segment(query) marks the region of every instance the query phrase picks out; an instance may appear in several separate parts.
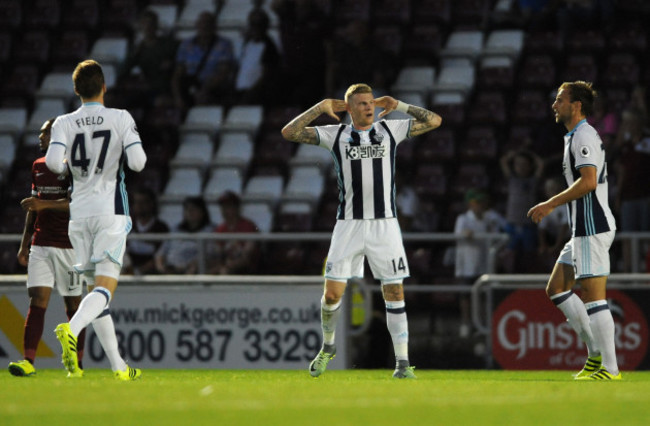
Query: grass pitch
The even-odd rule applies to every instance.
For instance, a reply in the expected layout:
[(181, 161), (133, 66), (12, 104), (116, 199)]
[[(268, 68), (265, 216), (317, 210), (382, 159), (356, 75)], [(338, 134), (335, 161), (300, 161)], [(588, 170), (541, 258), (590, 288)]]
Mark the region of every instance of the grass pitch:
[(575, 382), (569, 372), (456, 371), (415, 370), (419, 380), (395, 380), (391, 378), (392, 370), (363, 370), (329, 371), (316, 380), (305, 371), (160, 370), (144, 370), (142, 380), (134, 382), (116, 382), (108, 370), (88, 370), (81, 380), (66, 379), (64, 370), (43, 370), (29, 378), (15, 378), (6, 372), (0, 376), (0, 425), (182, 425), (356, 425), (507, 425), (646, 425), (650, 423), (650, 372), (624, 372), (622, 382)]

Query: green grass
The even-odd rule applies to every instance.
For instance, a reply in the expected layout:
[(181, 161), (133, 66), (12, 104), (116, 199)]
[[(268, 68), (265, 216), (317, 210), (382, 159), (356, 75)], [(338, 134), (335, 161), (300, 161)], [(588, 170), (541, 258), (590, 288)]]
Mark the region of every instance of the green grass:
[(7, 373), (0, 375), (0, 425), (125, 425), (311, 425), (506, 425), (646, 425), (650, 423), (650, 372), (625, 372), (622, 382), (575, 382), (567, 372), (448, 371), (416, 370), (418, 380), (392, 380), (390, 370), (364, 370), (330, 371), (315, 380), (305, 371), (150, 370), (144, 371), (142, 380), (127, 383), (115, 381), (108, 370), (89, 370), (82, 380), (68, 380), (62, 370), (39, 370), (36, 377), (14, 378)]

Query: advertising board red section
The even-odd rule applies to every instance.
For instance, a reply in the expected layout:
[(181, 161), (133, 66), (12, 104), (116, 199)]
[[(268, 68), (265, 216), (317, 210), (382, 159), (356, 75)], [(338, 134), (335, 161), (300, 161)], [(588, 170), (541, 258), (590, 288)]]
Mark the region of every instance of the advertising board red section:
[[(494, 312), (492, 322), (492, 342), (494, 359), (503, 369), (536, 370), (556, 369), (579, 370), (584, 364), (587, 353), (586, 347), (571, 327), (560, 310), (555, 307), (543, 290), (516, 290), (505, 297)], [(619, 367), (623, 370), (634, 370), (640, 365), (646, 356), (648, 341), (648, 324), (645, 316), (635, 300), (620, 291), (608, 291), (608, 301), (615, 323), (615, 340)]]

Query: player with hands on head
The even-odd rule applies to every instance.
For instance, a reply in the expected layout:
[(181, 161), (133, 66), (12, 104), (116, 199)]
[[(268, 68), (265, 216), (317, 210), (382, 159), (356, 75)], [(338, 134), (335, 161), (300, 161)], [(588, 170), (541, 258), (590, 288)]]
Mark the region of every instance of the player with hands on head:
[(141, 376), (141, 370), (128, 366), (117, 351), (117, 343), (109, 310), (109, 304), (117, 287), (126, 245), (126, 237), (132, 226), (124, 177), (124, 162), (134, 171), (141, 171), (147, 161), (134, 120), (128, 111), (104, 107), (104, 97), (106, 86), (102, 67), (94, 59), (79, 62), (72, 75), (75, 93), (81, 98), (82, 106), (75, 111), (57, 118), (52, 127), (51, 143), (46, 155), (46, 163), (49, 169), (56, 173), (69, 169), (73, 181), (70, 205), (69, 237), (74, 248), (76, 261), (74, 268), (80, 274), (94, 281), (95, 287), (83, 299), (77, 312), (68, 323), (59, 324), (54, 330), (63, 350), (62, 360), (67, 370), (73, 375), (78, 369), (77, 354), (77, 336), (91, 322), (96, 331), (98, 327), (105, 328), (104, 333), (97, 332), (100, 341), (109, 359), (115, 378), (119, 380), (132, 380)]
[[(355, 84), (346, 89), (345, 100), (324, 99), (295, 118), (282, 129), (282, 136), (289, 141), (320, 146), (331, 151), (338, 176), (340, 204), (324, 271), (325, 282), (321, 305), (321, 322), (323, 334), (323, 346), (309, 366), (310, 375), (317, 378), (325, 371), (329, 361), (336, 355), (335, 330), (341, 310), (342, 298), (349, 278), (363, 277), (364, 260), (367, 256), (374, 277), (381, 282), (386, 308), (387, 325), (393, 344), (396, 360), (394, 378), (416, 378), (408, 359), (408, 328), (402, 280), (410, 275), (397, 217), (394, 184), (396, 145), (409, 138), (440, 127), (442, 117), (423, 108), (407, 104), (386, 95), (375, 99), (369, 85)], [(350, 114), (353, 123), (311, 127), (307, 126), (323, 113), (340, 121), (336, 114), (345, 111)], [(375, 108), (383, 108), (378, 117), (383, 117), (395, 110), (411, 115), (412, 119), (374, 121)]]
[[(616, 359), (615, 344), (615, 325), (606, 297), (606, 284), (610, 269), (609, 249), (614, 239), (616, 224), (608, 203), (608, 187), (604, 145), (596, 130), (587, 122), (586, 117), (592, 113), (594, 99), (597, 95), (590, 82), (579, 81), (562, 83), (552, 106), (556, 121), (563, 124), (568, 132), (564, 137), (563, 173), (568, 187), (563, 191), (536, 205), (527, 212), (534, 223), (539, 223), (555, 209), (566, 204), (571, 228), (571, 238), (562, 249), (548, 282), (546, 290), (552, 302), (563, 312), (571, 326), (586, 344), (588, 351), (588, 356), (585, 366), (574, 378), (581, 380), (620, 380), (621, 376)], [(580, 283), (582, 300), (570, 290), (576, 283)]]

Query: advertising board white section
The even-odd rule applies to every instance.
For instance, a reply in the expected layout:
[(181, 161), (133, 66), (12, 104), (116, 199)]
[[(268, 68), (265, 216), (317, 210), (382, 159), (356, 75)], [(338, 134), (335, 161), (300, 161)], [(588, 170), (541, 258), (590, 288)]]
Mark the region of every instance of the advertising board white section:
[[(129, 364), (143, 368), (240, 369), (307, 369), (309, 363), (321, 347), (320, 304), (322, 285), (313, 284), (291, 285), (266, 284), (262, 285), (241, 284), (233, 285), (188, 285), (181, 286), (159, 285), (120, 285), (111, 305), (120, 351)], [(28, 304), (25, 287), (0, 287), (0, 306), (5, 306), (7, 312), (0, 312), (0, 359), (9, 362), (22, 358), (22, 329)], [(60, 361), (60, 346), (53, 332), (56, 324), (66, 321), (61, 298), (54, 292), (47, 312), (43, 340), (46, 348), (36, 361), (36, 368), (62, 368)], [(110, 368), (92, 327), (88, 327), (83, 363), (85, 368)], [(344, 369), (347, 356), (345, 332), (348, 314), (344, 311), (337, 333), (337, 356), (327, 368)]]

